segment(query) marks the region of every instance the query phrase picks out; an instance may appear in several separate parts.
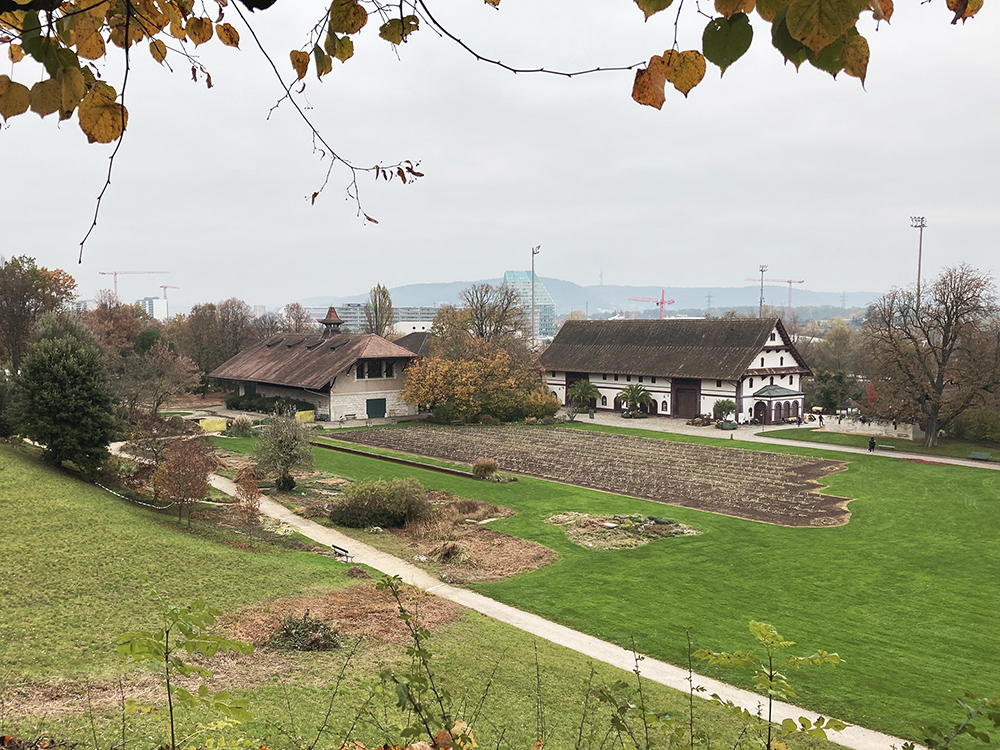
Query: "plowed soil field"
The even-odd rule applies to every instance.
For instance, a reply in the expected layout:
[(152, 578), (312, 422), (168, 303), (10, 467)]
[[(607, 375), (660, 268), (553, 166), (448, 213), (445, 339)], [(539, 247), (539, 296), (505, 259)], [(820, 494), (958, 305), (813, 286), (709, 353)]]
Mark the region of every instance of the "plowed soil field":
[(398, 429), (377, 429), (339, 433), (336, 439), (392, 450), (468, 464), (481, 457), (498, 460), (501, 471), (528, 475), (594, 489), (778, 525), (826, 527), (845, 524), (848, 519), (847, 498), (819, 494), (818, 479), (846, 468), (846, 462), (738, 449), (670, 442), (633, 436), (553, 428), (489, 427), (451, 427), (424, 425)]

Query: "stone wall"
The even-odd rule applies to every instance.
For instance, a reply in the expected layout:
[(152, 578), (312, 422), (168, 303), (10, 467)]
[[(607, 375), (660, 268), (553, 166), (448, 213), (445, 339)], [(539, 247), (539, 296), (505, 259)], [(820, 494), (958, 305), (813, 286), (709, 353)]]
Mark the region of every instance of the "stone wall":
[(873, 435), (877, 437), (883, 437), (922, 441), (925, 437), (925, 433), (918, 425), (906, 423), (895, 423), (884, 421), (867, 421), (863, 423), (859, 419), (845, 417), (839, 424), (836, 416), (824, 416), (826, 431), (868, 435)]

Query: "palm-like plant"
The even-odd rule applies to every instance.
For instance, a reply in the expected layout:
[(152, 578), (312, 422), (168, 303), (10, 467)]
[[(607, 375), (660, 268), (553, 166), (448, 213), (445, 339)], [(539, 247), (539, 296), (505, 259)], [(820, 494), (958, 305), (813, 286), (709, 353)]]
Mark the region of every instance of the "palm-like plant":
[(584, 379), (576, 381), (570, 385), (567, 391), (569, 402), (575, 406), (578, 411), (582, 411), (593, 400), (600, 398), (600, 391), (590, 380)]
[(623, 388), (619, 394), (620, 400), (627, 405), (626, 412), (638, 413), (642, 405), (648, 406), (653, 403), (653, 399), (649, 392), (641, 385), (634, 383)]

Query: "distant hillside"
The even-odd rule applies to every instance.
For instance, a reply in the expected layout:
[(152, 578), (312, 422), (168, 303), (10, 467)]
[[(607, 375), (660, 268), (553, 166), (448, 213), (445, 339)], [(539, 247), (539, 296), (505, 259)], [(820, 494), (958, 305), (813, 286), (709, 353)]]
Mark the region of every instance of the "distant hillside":
[[(665, 289), (666, 298), (676, 300), (669, 310), (701, 313), (709, 309), (709, 294), (713, 311), (735, 308), (757, 310), (760, 293), (760, 286), (747, 286), (738, 288), (708, 287), (693, 288), (610, 285), (581, 286), (571, 282), (545, 277), (539, 277), (556, 304), (556, 315), (566, 314), (573, 310), (589, 311), (592, 315), (617, 311), (644, 311), (657, 309), (653, 303), (630, 301), (630, 297), (661, 298), (661, 289)], [(459, 303), (459, 292), (475, 283), (501, 284), (502, 278), (474, 281), (463, 281), (404, 285), (390, 289), (394, 305), (435, 306)], [(882, 293), (876, 292), (816, 292), (794, 286), (792, 293), (793, 308), (810, 307), (842, 310), (842, 298), (848, 309), (866, 307)], [(365, 302), (369, 295), (365, 293), (343, 297), (319, 296), (298, 300), (302, 305), (323, 306)], [(765, 303), (774, 307), (786, 307), (788, 298), (788, 285), (764, 284)]]

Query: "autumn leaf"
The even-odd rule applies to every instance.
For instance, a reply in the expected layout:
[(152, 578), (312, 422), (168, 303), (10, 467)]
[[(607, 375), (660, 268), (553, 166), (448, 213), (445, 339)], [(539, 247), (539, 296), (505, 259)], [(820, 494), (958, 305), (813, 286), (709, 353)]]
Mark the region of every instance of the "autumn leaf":
[(769, 23), (773, 22), (779, 11), (786, 9), (788, 0), (757, 0), (756, 5), (756, 12), (761, 18)]
[(207, 42), (213, 37), (213, 25), (211, 20), (207, 18), (193, 17), (187, 20), (185, 28), (188, 38), (197, 46)]
[(647, 68), (636, 70), (632, 93), (632, 98), (638, 103), (660, 109), (665, 101), (665, 65), (662, 57), (655, 55), (651, 57)]
[(347, 36), (338, 37), (334, 32), (329, 31), (324, 42), (324, 47), (327, 53), (343, 63), (354, 55), (354, 42)]
[(106, 45), (102, 36), (98, 33), (94, 33), (82, 39), (77, 39), (76, 46), (77, 54), (82, 58), (89, 60), (97, 60), (103, 57), (106, 53)]
[(746, 53), (752, 43), (753, 35), (753, 30), (747, 15), (743, 13), (739, 13), (730, 18), (718, 18), (710, 20), (703, 33), (703, 52), (707, 60), (718, 66), (723, 75), (727, 68)]
[(680, 52), (673, 50), (669, 50), (664, 53), (663, 58), (665, 65), (665, 79), (673, 84), (675, 88), (687, 97), (688, 93), (703, 79), (706, 72), (706, 64), (705, 57), (700, 53), (694, 50)]
[(783, 8), (778, 14), (772, 24), (772, 44), (783, 56), (787, 62), (791, 62), (797, 68), (807, 59), (809, 51), (802, 43), (792, 37), (788, 30), (786, 23), (786, 12)]
[(30, 109), (43, 118), (59, 110), (62, 102), (62, 87), (58, 80), (51, 78), (34, 83), (30, 91)]
[(325, 53), (319, 45), (314, 45), (313, 55), (315, 62), (317, 78), (321, 80), (323, 76), (331, 72), (332, 68), (332, 61), (330, 56)]
[(671, 5), (672, 0), (635, 0), (637, 6), (643, 11), (646, 21), (653, 15), (665, 9)]
[(157, 62), (162, 64), (167, 54), (167, 49), (165, 44), (160, 39), (150, 41), (149, 45), (149, 49), (152, 56)]
[(78, 117), (80, 126), (90, 142), (110, 143), (119, 138), (127, 124), (127, 109), (116, 101), (113, 89), (106, 85), (98, 85), (84, 96), (78, 107)]
[(964, 21), (973, 16), (982, 8), (983, 0), (947, 0), (947, 8), (955, 14), (951, 23), (956, 24), (958, 20)]
[(887, 23), (891, 22), (891, 18), (894, 9), (893, 0), (871, 0), (871, 8), (875, 21), (885, 20)]
[(61, 87), (61, 93), (60, 120), (68, 119), (76, 109), (86, 92), (86, 85), (83, 72), (78, 68), (66, 68), (60, 72), (58, 77)]
[(330, 5), (329, 18), (329, 27), (331, 31), (340, 34), (354, 34), (361, 30), (367, 22), (368, 14), (357, 0), (333, 0)]
[(841, 52), (841, 60), (844, 71), (848, 76), (859, 78), (863, 86), (864, 85), (870, 53), (867, 40), (859, 34), (848, 36)]
[(501, 0), (484, 0), (486, 4), (490, 5), (494, 7), (498, 7), (500, 3)]
[(16, 63), (23, 59), (25, 53), (20, 45), (11, 43), (8, 48), (8, 56), (12, 63)]
[(13, 81), (6, 75), (0, 75), (0, 116), (7, 120), (14, 116), (20, 115), (27, 111), (30, 105), (30, 93), (26, 86)]
[(841, 36), (857, 22), (860, 9), (854, 0), (791, 0), (786, 16), (786, 25), (791, 36), (815, 52), (818, 52)]
[(308, 53), (298, 50), (294, 50), (290, 52), (291, 63), (297, 75), (297, 80), (300, 80), (304, 78), (308, 70), (309, 60), (310, 59)]
[(752, 13), (755, 7), (755, 0), (715, 0), (715, 8), (718, 13), (724, 17), (729, 18), (738, 13)]
[(401, 44), (406, 37), (419, 29), (419, 20), (417, 16), (409, 15), (401, 19), (397, 18), (391, 19), (384, 24), (379, 30), (379, 37), (394, 44)]
[(834, 77), (843, 69), (843, 65), (841, 61), (841, 54), (845, 41), (844, 36), (835, 40), (818, 52), (808, 51), (807, 58), (814, 67), (829, 73)]
[(238, 32), (232, 25), (228, 23), (217, 24), (215, 28), (216, 35), (223, 45), (238, 48), (240, 39)]

